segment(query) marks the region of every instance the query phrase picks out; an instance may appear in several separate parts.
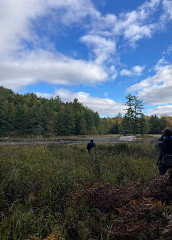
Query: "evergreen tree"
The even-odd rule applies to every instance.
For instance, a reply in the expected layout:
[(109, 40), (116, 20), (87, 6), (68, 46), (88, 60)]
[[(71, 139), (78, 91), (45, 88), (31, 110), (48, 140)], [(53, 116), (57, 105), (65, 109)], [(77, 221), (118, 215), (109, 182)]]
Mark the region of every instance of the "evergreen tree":
[(141, 135), (145, 134), (149, 132), (149, 127), (148, 123), (146, 119), (146, 116), (143, 114), (142, 113), (139, 119), (139, 132)]
[(120, 126), (120, 132), (124, 134), (124, 135), (131, 134), (133, 133), (133, 129), (132, 124), (133, 123), (131, 118), (126, 115), (125, 115)]
[(98, 133), (100, 133), (100, 118), (98, 112), (95, 112), (94, 115), (94, 119), (96, 131)]
[(9, 115), (8, 106), (8, 102), (1, 102), (0, 107), (0, 135), (3, 136), (8, 135), (8, 134), (11, 130)]
[(149, 128), (149, 133), (161, 133), (161, 130), (167, 127), (172, 127), (172, 117), (168, 116), (164, 116), (159, 118), (156, 116), (145, 117), (142, 112), (143, 106), (142, 102), (137, 96), (129, 94), (126, 98), (127, 100), (126, 104), (127, 108), (127, 112), (123, 118), (120, 114), (118, 116), (111, 118), (100, 118), (97, 112), (93, 112), (90, 108), (85, 107), (76, 99), (72, 102), (66, 103), (62, 102), (58, 96), (50, 99), (38, 98), (35, 94), (29, 93), (24, 95), (16, 94), (12, 91), (6, 88), (0, 87), (0, 136), (15, 136), (34, 135), (51, 136), (80, 134), (89, 134), (126, 133), (135, 133), (134, 134), (138, 133), (145, 134)]
[(100, 121), (99, 131), (101, 134), (105, 134), (108, 133), (108, 123), (107, 118), (103, 117), (105, 118), (101, 118)]
[[(142, 105), (142, 100), (140, 100), (137, 96), (129, 94), (126, 96), (127, 102), (125, 104), (127, 107), (127, 114), (126, 112), (125, 116), (128, 117), (131, 121), (128, 122), (131, 123), (133, 130), (133, 132), (134, 136), (137, 132), (137, 129), (140, 115), (142, 114), (143, 104)], [(131, 126), (128, 127), (131, 128)]]
[(156, 134), (161, 133), (161, 130), (159, 126), (159, 120), (158, 116), (154, 115), (155, 116), (150, 116), (149, 123), (150, 129), (149, 133)]
[(169, 127), (168, 124), (167, 120), (165, 116), (162, 116), (159, 120), (159, 126), (160, 130), (162, 130), (166, 128), (167, 127)]
[(63, 108), (61, 110), (59, 113), (58, 117), (59, 123), (59, 134), (62, 135), (73, 135), (75, 132), (75, 118), (73, 110), (71, 109), (69, 104), (65, 104), (67, 105)]
[(86, 107), (85, 113), (85, 117), (87, 128), (87, 133), (90, 134), (94, 134), (96, 132), (95, 123), (93, 111), (87, 108)]
[(22, 135), (27, 133), (28, 127), (28, 108), (26, 104), (23, 104), (23, 105), (19, 103), (16, 107), (15, 110), (14, 126), (15, 130), (17, 133), (17, 135)]
[(84, 112), (83, 111), (79, 112), (81, 111), (77, 111), (76, 114), (75, 124), (76, 128), (75, 133), (77, 135), (83, 135), (87, 134), (86, 123), (84, 116)]
[(41, 103), (38, 101), (31, 109), (30, 113), (29, 126), (29, 130), (30, 134), (32, 134), (38, 136), (43, 134), (43, 120), (42, 122), (43, 116), (43, 112), (41, 107)]

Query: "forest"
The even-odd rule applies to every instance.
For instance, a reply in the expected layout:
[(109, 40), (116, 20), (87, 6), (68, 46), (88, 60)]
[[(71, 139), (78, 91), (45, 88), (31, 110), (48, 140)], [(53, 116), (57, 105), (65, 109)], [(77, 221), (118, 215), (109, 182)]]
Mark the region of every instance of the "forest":
[[(35, 136), (52, 137), (56, 136), (73, 135), (84, 135), (107, 134), (133, 134), (133, 121), (135, 121), (135, 133), (140, 134), (150, 133), (151, 134), (158, 134), (166, 127), (172, 127), (172, 116), (163, 116), (159, 117), (155, 115), (151, 116), (145, 116), (140, 110), (133, 120), (131, 114), (126, 113), (123, 117), (120, 113), (114, 117), (101, 118), (97, 112), (95, 112), (82, 104), (76, 98), (71, 102), (63, 102), (57, 95), (55, 98), (47, 99), (42, 97), (38, 97), (37, 95), (32, 93), (22, 94), (15, 93), (11, 90), (0, 86), (0, 137)], [(126, 97), (129, 102), (130, 100)]]

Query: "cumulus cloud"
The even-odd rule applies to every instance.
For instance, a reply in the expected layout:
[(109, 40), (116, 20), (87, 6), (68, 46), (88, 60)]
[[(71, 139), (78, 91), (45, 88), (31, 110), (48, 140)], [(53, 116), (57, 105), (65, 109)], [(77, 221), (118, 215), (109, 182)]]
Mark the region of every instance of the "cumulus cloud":
[(136, 65), (138, 66), (134, 66), (130, 69), (132, 70), (124, 69), (122, 69), (120, 73), (121, 76), (140, 76), (141, 75), (143, 70), (144, 70), (145, 67), (144, 66), (140, 66)]
[(125, 113), (125, 105), (123, 105), (119, 102), (115, 102), (114, 100), (107, 98), (100, 98), (91, 96), (89, 93), (83, 92), (79, 92), (75, 93), (68, 90), (62, 89), (58, 89), (60, 90), (56, 90), (54, 94), (38, 93), (37, 91), (37, 96), (47, 97), (49, 98), (58, 96), (63, 100), (61, 101), (67, 102), (72, 101), (76, 98), (78, 99), (80, 103), (81, 103), (85, 106), (92, 109), (93, 111), (97, 111), (100, 115), (113, 116), (119, 113)]
[(172, 93), (171, 95), (172, 89), (172, 65), (166, 65), (164, 66), (156, 66), (157, 71), (155, 75), (144, 80), (137, 84), (132, 85), (128, 90), (129, 91), (138, 92), (138, 96), (143, 99), (144, 99), (146, 103), (147, 103), (155, 105), (160, 104), (158, 105), (167, 104), (171, 104), (172, 102)]
[(50, 6), (57, 9), (60, 9), (59, 15), (60, 13), (60, 19), (62, 23), (66, 25), (70, 25), (72, 23), (78, 22), (82, 20), (84, 18), (88, 16), (89, 16), (94, 19), (96, 19), (100, 17), (100, 15), (99, 11), (97, 11), (91, 1), (92, 0), (65, 0), (67, 1), (61, 0), (48, 0), (48, 6)]
[[(13, 89), (18, 89), (24, 86), (42, 81), (54, 84), (63, 84), (67, 85), (76, 84), (93, 84), (103, 82), (109, 79), (115, 79), (117, 75), (115, 63), (115, 56), (117, 59), (117, 44), (120, 44), (118, 36), (128, 40), (130, 44), (135, 44), (140, 38), (152, 36), (155, 30), (158, 30), (159, 20), (164, 23), (172, 19), (171, 14), (171, 1), (167, 0), (152, 0), (146, 2), (134, 11), (124, 12), (117, 16), (113, 14), (102, 15), (94, 6), (91, 0), (1, 0), (0, 5), (0, 84)], [(50, 26), (46, 31), (55, 31), (59, 26), (68, 27), (77, 23), (83, 30), (83, 36), (78, 36), (82, 43), (85, 43), (94, 55), (94, 59), (91, 55), (90, 60), (76, 59), (62, 56), (62, 58), (57, 56), (57, 50), (54, 45), (54, 51), (48, 52), (47, 47), (47, 42), (53, 45), (48, 36), (40, 36), (36, 28), (37, 24), (42, 23), (42, 20), (49, 22)], [(125, 69), (121, 71), (122, 75), (129, 75), (134, 74), (139, 76), (143, 69), (139, 66), (135, 66), (132, 70)], [(159, 12), (156, 12), (163, 2), (163, 15), (159, 17)], [(156, 13), (158, 17), (150, 18)], [(82, 19), (87, 21), (83, 24)], [(112, 56), (114, 57), (112, 65)], [(38, 50), (42, 47), (43, 50)]]
[[(55, 22), (60, 21), (64, 24), (68, 25), (74, 22), (78, 22), (85, 17), (89, 15), (94, 18), (99, 17), (99, 13), (94, 7), (90, 0), (68, 0), (64, 1), (60, 0), (1, 0), (0, 3), (0, 53), (6, 54), (12, 51), (20, 50), (24, 50), (23, 40), (29, 41), (33, 41), (35, 37), (34, 26), (32, 23), (33, 20), (38, 19), (45, 16), (51, 16), (50, 20), (54, 25), (53, 19), (57, 16), (59, 17)], [(35, 24), (40, 21), (36, 21)]]
[(133, 74), (130, 70), (124, 69), (122, 69), (120, 73), (121, 76), (132, 76)]
[(108, 74), (111, 79), (115, 79), (117, 75), (117, 72), (115, 66), (111, 64), (112, 60), (112, 56), (114, 56), (116, 52), (116, 46), (115, 42), (108, 38), (97, 35), (90, 35), (81, 36), (80, 41), (84, 43), (90, 48), (91, 48), (94, 55), (93, 57), (93, 61), (98, 65), (102, 66), (105, 65), (105, 66), (108, 65), (109, 71), (108, 69)]
[[(149, 2), (147, 1), (135, 10), (134, 11), (124, 12), (120, 13), (118, 17), (114, 14), (109, 14), (102, 16), (101, 14), (97, 15), (96, 21), (93, 21), (91, 33), (86, 35), (81, 38), (81, 41), (86, 43), (92, 50), (92, 51), (96, 57), (96, 61), (100, 63), (110, 58), (115, 51), (116, 45), (117, 47), (120, 43), (122, 37), (126, 43), (127, 40), (131, 46), (135, 47), (137, 43), (140, 39), (146, 38), (150, 38), (156, 32), (161, 30), (170, 19), (168, 16), (169, 12), (168, 6), (171, 10), (171, 5), (169, 0), (150, 0)], [(134, 69), (130, 70), (126, 69), (122, 70), (121, 74), (130, 76), (135, 75), (140, 76), (143, 69)], [(118, 51), (116, 55), (117, 58)]]
[(30, 39), (30, 31), (31, 26), (29, 23), (29, 19), (30, 19), (39, 15), (43, 13), (43, 5), (40, 5), (40, 0), (36, 1), (38, 2), (32, 1), (34, 0), (29, 1), (23, 0), (14, 1), (10, 0), (1, 0), (0, 3), (0, 55), (4, 57), (5, 55), (6, 54), (17, 50), (22, 49), (23, 46), (21, 44), (21, 38), (24, 39)]
[[(62, 84), (66, 85), (79, 84), (94, 84), (106, 81), (108, 77), (107, 71), (103, 65), (103, 61), (108, 57), (110, 51), (115, 49), (115, 44), (112, 42), (99, 37), (97, 40), (89, 40), (95, 45), (100, 39), (99, 47), (95, 48), (95, 53), (97, 57), (96, 61), (89, 60), (75, 59), (70, 58), (63, 55), (57, 56), (59, 54), (55, 48), (50, 53), (47, 49), (47, 45), (53, 45), (45, 36), (41, 36), (41, 40), (34, 26), (39, 23), (39, 19), (46, 17), (50, 23), (52, 19), (53, 24), (52, 28), (54, 28), (54, 24), (59, 24), (70, 25), (76, 22), (80, 23), (82, 19), (88, 16), (93, 19), (100, 17), (100, 13), (95, 8), (90, 0), (68, 0), (64, 1), (60, 0), (2, 0), (0, 3), (0, 75), (0, 84), (7, 87), (17, 90), (24, 86), (42, 81), (45, 81), (52, 84)], [(109, 72), (111, 76), (115, 77), (116, 73), (114, 68), (111, 68)], [(99, 50), (104, 48), (106, 48), (102, 54)], [(45, 42), (44, 46), (41, 45)], [(43, 47), (41, 51), (40, 47)]]
[(146, 115), (152, 115), (163, 116), (167, 115), (165, 116), (172, 116), (172, 105), (165, 105), (163, 106), (159, 106), (154, 109), (149, 109), (151, 110), (147, 111)]
[(110, 57), (109, 56), (114, 54), (116, 49), (116, 47), (114, 41), (105, 38), (97, 35), (86, 35), (81, 37), (81, 41), (87, 44), (88, 46), (93, 48), (93, 51), (96, 57), (95, 61), (97, 64), (101, 64), (106, 60)]
[(172, 4), (171, 0), (163, 0), (162, 4), (163, 4), (164, 13), (161, 18), (161, 19), (163, 22), (168, 19), (172, 19)]
[[(32, 20), (38, 19), (42, 17), (46, 17), (46, 20), (57, 25), (59, 22), (65, 25), (70, 25), (76, 22), (79, 24), (81, 20), (89, 16), (90, 18), (89, 29), (92, 33), (100, 35), (112, 36), (112, 40), (114, 35), (123, 35), (125, 39), (130, 39), (131, 42), (135, 42), (144, 37), (149, 37), (152, 35), (152, 31), (159, 26), (159, 19), (150, 18), (157, 10), (162, 0), (151, 0), (150, 2), (146, 2), (134, 11), (121, 13), (118, 17), (113, 14), (109, 14), (102, 16), (100, 12), (96, 10), (91, 0), (36, 0), (0, 0), (0, 33), (1, 37), (0, 42), (0, 46), (4, 46), (3, 49), (8, 50), (22, 47), (20, 39), (31, 40), (34, 26), (32, 24)], [(164, 15), (166, 19), (162, 18), (161, 21), (165, 21), (171, 12), (171, 4), (170, 0), (163, 0)], [(40, 21), (35, 21), (34, 24), (35, 24)], [(83, 26), (84, 29), (87, 26)]]
[(9, 59), (0, 63), (0, 85), (14, 89), (12, 90), (17, 90), (24, 86), (42, 81), (45, 81), (52, 84), (74, 85), (83, 83), (83, 84), (87, 85), (104, 82), (107, 78), (107, 74), (101, 67), (97, 65), (93, 62), (87, 62), (80, 60), (76, 60), (62, 56), (64, 55), (55, 56), (51, 53), (46, 51), (41, 50), (36, 52), (30, 52), (19, 59)]
[(141, 39), (145, 37), (151, 37), (155, 30), (157, 29), (158, 25), (157, 20), (152, 21), (151, 17), (157, 10), (160, 4), (161, 0), (151, 0), (150, 2), (146, 2), (137, 9), (137, 10), (125, 13), (122, 13), (119, 17), (114, 27), (114, 33), (118, 35), (123, 35), (125, 39), (128, 39), (131, 45), (135, 45), (136, 42)]

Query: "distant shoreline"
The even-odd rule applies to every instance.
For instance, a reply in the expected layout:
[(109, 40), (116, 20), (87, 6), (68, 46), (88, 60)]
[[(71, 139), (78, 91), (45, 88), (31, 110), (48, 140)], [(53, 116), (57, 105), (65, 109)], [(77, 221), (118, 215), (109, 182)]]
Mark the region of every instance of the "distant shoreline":
[[(23, 139), (19, 138), (1, 138), (0, 141), (0, 146), (11, 145), (24, 145), (22, 146), (31, 145), (39, 145), (58, 144), (72, 145), (81, 144), (85, 144), (89, 141), (91, 136), (62, 136), (64, 137), (54, 138), (27, 138)], [(118, 143), (123, 142), (142, 142), (148, 140), (149, 141), (153, 140), (158, 136), (154, 136), (150, 135), (145, 139), (145, 138), (138, 137), (140, 138), (130, 135), (131, 136), (108, 135), (97, 135), (94, 137), (94, 141), (98, 144)]]

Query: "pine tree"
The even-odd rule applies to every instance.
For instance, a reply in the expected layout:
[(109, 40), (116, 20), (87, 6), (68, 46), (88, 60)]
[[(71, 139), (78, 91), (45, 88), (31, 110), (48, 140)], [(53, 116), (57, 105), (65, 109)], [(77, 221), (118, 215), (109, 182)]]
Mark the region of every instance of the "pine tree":
[(125, 135), (132, 134), (133, 133), (133, 129), (132, 124), (133, 123), (131, 118), (126, 115), (125, 115), (121, 123), (120, 128), (120, 132), (124, 134)]
[(142, 113), (139, 119), (139, 133), (142, 135), (149, 132), (149, 126), (145, 115), (143, 114)]
[[(129, 94), (126, 96), (127, 102), (125, 104), (127, 107), (127, 113), (124, 115), (127, 117), (131, 120), (131, 124), (133, 129), (133, 134), (136, 135), (137, 131), (138, 124), (138, 120), (140, 116), (142, 113), (143, 106), (142, 102), (144, 102), (138, 98), (138, 97), (134, 95)], [(130, 125), (129, 127), (131, 127)]]
[(87, 130), (88, 134), (93, 134), (95, 131), (95, 127), (94, 116), (93, 111), (87, 108), (86, 107), (85, 114), (85, 118), (87, 126)]
[(159, 126), (160, 130), (164, 130), (166, 127), (170, 127), (168, 125), (167, 118), (164, 116), (162, 116), (159, 120)]
[(27, 133), (28, 125), (28, 108), (26, 104), (23, 104), (23, 105), (19, 103), (16, 107), (15, 111), (15, 115), (14, 124), (15, 130), (16, 130), (18, 135), (22, 135)]
[(154, 115), (155, 116), (150, 116), (149, 123), (150, 129), (149, 133), (156, 134), (161, 133), (161, 129), (159, 127), (159, 120), (158, 116)]
[(77, 111), (75, 114), (75, 128), (76, 126), (75, 133), (77, 135), (83, 135), (87, 134), (86, 123), (84, 113), (83, 111)]

